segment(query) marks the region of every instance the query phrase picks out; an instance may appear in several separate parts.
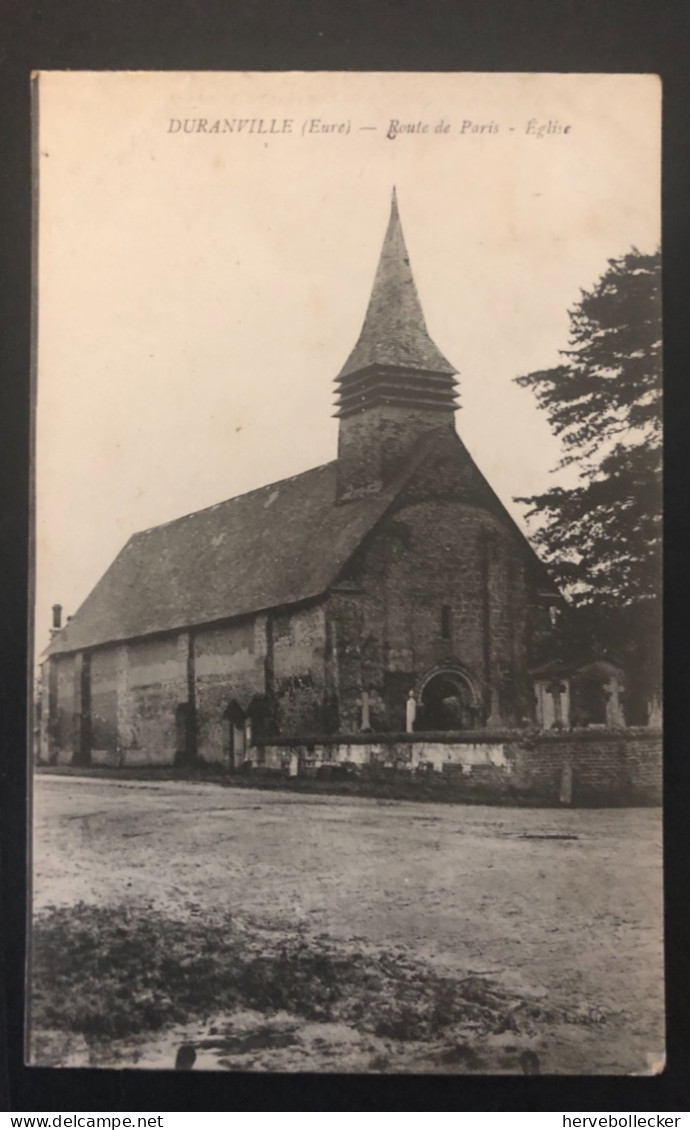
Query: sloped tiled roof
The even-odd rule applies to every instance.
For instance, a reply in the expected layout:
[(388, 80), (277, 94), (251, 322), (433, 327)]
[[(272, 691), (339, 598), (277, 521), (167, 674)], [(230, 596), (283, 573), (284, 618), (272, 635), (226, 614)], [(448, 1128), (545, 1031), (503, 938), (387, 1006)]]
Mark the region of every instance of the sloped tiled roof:
[(381, 365), (448, 374), (453, 374), (457, 371), (442, 354), (429, 335), (411, 269), (394, 192), (389, 222), (363, 326), (356, 344), (340, 373), (340, 378), (375, 365)]
[(418, 468), (441, 451), (451, 450), (475, 469), (484, 504), (495, 510), (522, 541), (544, 585), (557, 592), (540, 561), (473, 461), (454, 430), (444, 427), (427, 432), (417, 443), (391, 482), (377, 494), (341, 504), (336, 503), (336, 461), (133, 535), (67, 625), (53, 639), (46, 654), (57, 654), (158, 633), (221, 621), (314, 598), (324, 593)]
[(335, 505), (337, 464), (333, 462), (133, 535), (70, 621), (53, 640), (48, 650), (53, 654), (237, 616), (308, 599), (323, 592), (392, 499), (391, 490), (340, 506)]

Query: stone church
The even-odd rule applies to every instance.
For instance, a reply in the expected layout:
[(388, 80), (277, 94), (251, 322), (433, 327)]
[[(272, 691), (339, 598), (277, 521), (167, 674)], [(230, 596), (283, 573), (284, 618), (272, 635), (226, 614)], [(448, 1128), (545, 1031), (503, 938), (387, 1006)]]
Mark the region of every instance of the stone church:
[(532, 548), (474, 462), (455, 430), (457, 372), (430, 338), (413, 277), (395, 199), (360, 336), (336, 379), (339, 432), (337, 459), (332, 462), (134, 535), (72, 618), (61, 628), (58, 611), (42, 677), (42, 733), (46, 759), (78, 763), (191, 763), (198, 759), (239, 768), (258, 738), (376, 733), (498, 730), (544, 723), (545, 696), (552, 721), (567, 701), (544, 675), (555, 661), (554, 628), (562, 598)]

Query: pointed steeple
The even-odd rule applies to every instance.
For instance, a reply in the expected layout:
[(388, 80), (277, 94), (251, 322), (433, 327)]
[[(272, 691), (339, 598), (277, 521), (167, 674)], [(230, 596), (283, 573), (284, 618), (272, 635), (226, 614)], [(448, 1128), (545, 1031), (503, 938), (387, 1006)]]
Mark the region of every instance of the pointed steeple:
[(339, 427), (338, 452), (338, 500), (347, 501), (380, 489), (422, 435), (441, 426), (453, 427), (456, 402), (454, 369), (430, 338), (412, 274), (394, 190), (389, 221), (364, 322), (357, 343), (336, 380)]
[(357, 342), (341, 371), (338, 380), (373, 366), (384, 365), (418, 372), (422, 371), (452, 375), (457, 372), (442, 354), (430, 337), (412, 273), (399, 215), (396, 192), (394, 187), (389, 221), (364, 322)]

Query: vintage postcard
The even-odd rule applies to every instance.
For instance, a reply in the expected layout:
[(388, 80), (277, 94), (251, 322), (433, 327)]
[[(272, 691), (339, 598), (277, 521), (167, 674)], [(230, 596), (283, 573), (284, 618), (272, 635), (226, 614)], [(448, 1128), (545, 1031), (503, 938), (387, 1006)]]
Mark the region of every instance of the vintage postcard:
[(647, 75), (335, 73), (40, 73), (35, 83), (36, 292), (32, 927), (28, 979), (27, 1061), (36, 1065), (278, 1072), (648, 1074), (664, 1069), (660, 659), (660, 81)]

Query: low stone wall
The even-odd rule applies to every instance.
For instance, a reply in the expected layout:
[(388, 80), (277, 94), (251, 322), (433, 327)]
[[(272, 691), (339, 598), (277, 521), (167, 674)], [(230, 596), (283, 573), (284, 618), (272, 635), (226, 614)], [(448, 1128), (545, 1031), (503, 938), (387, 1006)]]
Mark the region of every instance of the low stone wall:
[(459, 735), (387, 735), (385, 739), (370, 735), (314, 739), (276, 739), (249, 750), (249, 769), (266, 772), (279, 772), (288, 777), (351, 778), (423, 782), (469, 795), (480, 792), (489, 800), (531, 799), (536, 803), (585, 805), (660, 804), (662, 795), (662, 734), (646, 730), (590, 730), (528, 735), (514, 732)]
[[(420, 733), (336, 735), (269, 739), (249, 747), (238, 784), (265, 779), (293, 781), (295, 787), (328, 791), (329, 781), (346, 791), (462, 802), (591, 806), (659, 804), (662, 798), (662, 733), (646, 729), (613, 730), (590, 728), (563, 732), (487, 731), (435, 734)], [(92, 751), (91, 765), (103, 769), (126, 770), (169, 764), (152, 759), (147, 749), (120, 751), (100, 748)], [(198, 765), (212, 771), (227, 773), (227, 766), (207, 764), (201, 758)]]

